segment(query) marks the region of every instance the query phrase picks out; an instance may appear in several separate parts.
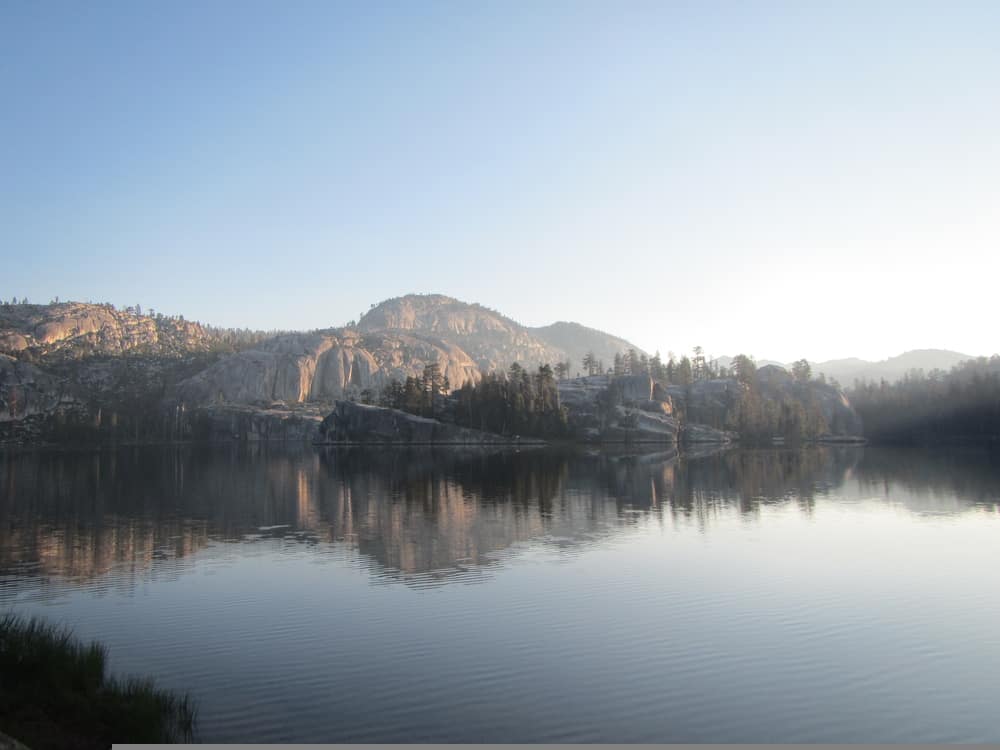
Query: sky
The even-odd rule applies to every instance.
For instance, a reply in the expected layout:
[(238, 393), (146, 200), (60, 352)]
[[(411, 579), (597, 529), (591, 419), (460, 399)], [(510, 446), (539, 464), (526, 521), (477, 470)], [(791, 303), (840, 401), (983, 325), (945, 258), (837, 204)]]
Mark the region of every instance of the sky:
[(217, 325), (270, 329), (308, 329), (345, 324), (382, 299), (409, 293), (441, 293), (490, 306), (529, 326), (570, 319), (623, 336), (648, 351), (745, 354), (772, 359), (884, 358), (912, 348), (949, 348), (975, 355), (996, 353), (997, 288), (1000, 266), (1000, 2), (970, 2), (499, 2), (93, 2), (5, 1), (0, 11), (0, 296), (135, 304)]

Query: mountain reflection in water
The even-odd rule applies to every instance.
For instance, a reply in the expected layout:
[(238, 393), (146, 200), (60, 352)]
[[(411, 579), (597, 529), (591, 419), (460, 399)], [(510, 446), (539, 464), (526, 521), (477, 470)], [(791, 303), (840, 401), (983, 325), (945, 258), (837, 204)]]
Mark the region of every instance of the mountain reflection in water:
[(236, 445), (152, 447), (96, 452), (31, 451), (0, 455), (0, 609), (44, 617), (108, 644), (115, 673), (148, 675), (167, 688), (189, 691), (198, 703), (201, 740), (216, 742), (982, 742), (1000, 740), (993, 688), (1000, 665), (1000, 544), (1000, 472), (991, 453), (838, 447), (723, 452), (698, 455), (625, 451), (317, 450), (307, 445)]
[(649, 515), (671, 524), (692, 524), (707, 534), (718, 516), (736, 513), (753, 519), (764, 505), (791, 504), (808, 515), (818, 501), (836, 489), (839, 501), (880, 497), (917, 513), (960, 513), (974, 507), (996, 507), (1000, 477), (989, 454), (974, 452), (919, 453), (859, 447), (820, 447), (801, 450), (725, 451), (694, 458), (667, 452), (623, 452), (538, 449), (525, 451), (314, 449), (276, 445), (236, 445), (209, 447), (147, 447), (88, 453), (58, 452), (9, 453), (0, 458), (1, 520), (0, 569), (5, 586), (24, 576), (95, 580), (115, 568), (118, 582), (147, 574), (154, 566), (188, 557), (215, 541), (243, 541), (279, 536), (293, 543), (345, 545), (368, 560), (375, 575), (427, 584), (468, 577), (470, 570), (496, 565), (520, 543), (533, 541), (566, 549), (611, 535)]

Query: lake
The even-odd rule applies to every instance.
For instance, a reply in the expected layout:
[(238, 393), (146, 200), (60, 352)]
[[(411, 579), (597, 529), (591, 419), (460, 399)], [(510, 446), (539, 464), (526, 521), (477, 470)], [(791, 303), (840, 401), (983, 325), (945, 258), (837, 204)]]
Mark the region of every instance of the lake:
[(0, 610), (40, 615), (108, 645), (114, 671), (154, 676), (162, 686), (189, 691), (199, 704), (199, 739), (218, 742), (1000, 742), (996, 689), (1000, 675), (1000, 460), (989, 452), (843, 447), (725, 452), (697, 457), (652, 452), (544, 450), (487, 453), (461, 450), (336, 450), (304, 446), (236, 445), (133, 448), (95, 452), (35, 451), (0, 453)]

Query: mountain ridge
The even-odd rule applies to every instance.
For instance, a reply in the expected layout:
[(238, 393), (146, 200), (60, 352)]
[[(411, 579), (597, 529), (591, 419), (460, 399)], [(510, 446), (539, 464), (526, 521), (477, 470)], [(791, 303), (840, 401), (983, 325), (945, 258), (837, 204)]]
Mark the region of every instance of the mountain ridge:
[(912, 370), (923, 370), (927, 372), (936, 369), (948, 371), (957, 364), (976, 358), (974, 356), (951, 350), (928, 348), (908, 350), (898, 355), (881, 360), (871, 361), (858, 358), (847, 358), (816, 363), (810, 362), (813, 372), (817, 374), (822, 372), (829, 378), (834, 378), (845, 386), (852, 386), (855, 380), (865, 381), (886, 379), (889, 383), (900, 379)]
[[(843, 358), (819, 362), (808, 359), (813, 375), (823, 374), (826, 378), (837, 380), (844, 388), (852, 387), (855, 381), (879, 381), (883, 379), (891, 383), (901, 379), (913, 370), (921, 370), (926, 373), (935, 369), (946, 371), (959, 364), (977, 358), (976, 356), (945, 349), (924, 348), (905, 351), (898, 355), (881, 360), (867, 360), (856, 357)], [(757, 366), (774, 365), (790, 370), (794, 363), (786, 363), (775, 360), (756, 359)], [(734, 357), (722, 356), (714, 359), (721, 366), (730, 367)]]
[[(184, 320), (181, 316), (143, 315), (139, 307), (119, 310), (108, 304), (70, 303), (38, 305), (0, 304), (0, 417), (6, 434), (30, 436), (29, 421), (64, 436), (96, 430), (129, 436), (137, 442), (145, 436), (183, 434), (184, 414), (192, 410), (226, 408), (322, 410), (338, 400), (376, 401), (391, 382), (413, 380), (420, 389), (440, 376), (444, 393), (481, 380), (483, 373), (509, 371), (515, 363), (528, 372), (548, 363), (561, 378), (582, 370), (583, 355), (592, 354), (604, 364), (597, 369), (606, 373), (619, 353), (642, 350), (624, 338), (566, 320), (532, 328), (485, 306), (438, 294), (397, 296), (373, 305), (354, 325), (301, 332), (255, 332), (216, 328)], [(966, 356), (944, 350), (919, 350), (885, 362), (907, 369), (931, 360), (936, 367)], [(720, 416), (714, 400), (697, 422), (709, 424)], [(819, 363), (812, 372), (846, 380)], [(790, 378), (783, 368), (765, 378)], [(707, 388), (730, 387), (713, 379)], [(847, 360), (854, 367), (866, 364), (861, 360)], [(671, 386), (684, 389), (683, 378)]]

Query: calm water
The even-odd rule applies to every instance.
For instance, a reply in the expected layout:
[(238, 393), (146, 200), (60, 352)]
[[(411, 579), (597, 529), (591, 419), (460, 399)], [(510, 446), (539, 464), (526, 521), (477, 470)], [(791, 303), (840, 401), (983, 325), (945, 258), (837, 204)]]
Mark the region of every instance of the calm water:
[(211, 741), (695, 741), (893, 742), (1000, 741), (1000, 460), (988, 454), (846, 449), (733, 452), (700, 458), (548, 452), (482, 454), (447, 451), (325, 451), (309, 448), (222, 446), (213, 449), (149, 448), (100, 453), (37, 452), (0, 455), (0, 609), (43, 615), (109, 645), (115, 671), (153, 675), (165, 686), (189, 690), (200, 702), (200, 739)]

